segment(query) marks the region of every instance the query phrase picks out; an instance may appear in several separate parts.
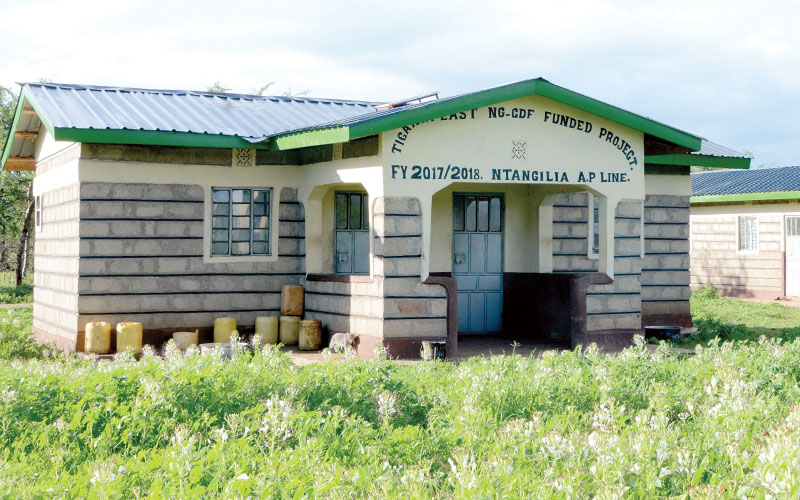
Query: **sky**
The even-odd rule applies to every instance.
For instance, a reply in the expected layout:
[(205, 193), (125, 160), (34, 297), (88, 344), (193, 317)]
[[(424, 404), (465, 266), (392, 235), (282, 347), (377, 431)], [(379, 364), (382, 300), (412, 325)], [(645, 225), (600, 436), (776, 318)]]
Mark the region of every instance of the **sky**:
[(389, 101), (435, 91), (447, 96), (537, 77), (754, 156), (753, 166), (800, 166), (800, 1), (611, 0), (510, 1), (495, 0), (447, 2), (407, 0), (377, 1), (219, 1), (123, 0), (0, 1), (0, 85), (45, 79), (55, 82), (170, 89), (205, 90), (216, 82), (234, 92), (248, 93), (274, 81), (267, 93), (308, 92), (310, 96)]

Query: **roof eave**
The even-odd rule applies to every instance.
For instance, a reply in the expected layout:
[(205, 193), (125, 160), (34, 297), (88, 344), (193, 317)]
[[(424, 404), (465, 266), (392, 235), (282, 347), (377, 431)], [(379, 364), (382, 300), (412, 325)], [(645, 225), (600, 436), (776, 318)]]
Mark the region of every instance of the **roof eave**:
[(656, 155), (645, 156), (645, 163), (666, 165), (685, 166), (707, 167), (733, 169), (750, 169), (751, 158), (745, 157), (728, 157), (708, 155), (704, 155), (693, 153)]
[(706, 195), (692, 196), (689, 203), (693, 205), (698, 205), (720, 203), (735, 203), (759, 201), (800, 200), (800, 191), (777, 191), (773, 192), (742, 193), (713, 195)]

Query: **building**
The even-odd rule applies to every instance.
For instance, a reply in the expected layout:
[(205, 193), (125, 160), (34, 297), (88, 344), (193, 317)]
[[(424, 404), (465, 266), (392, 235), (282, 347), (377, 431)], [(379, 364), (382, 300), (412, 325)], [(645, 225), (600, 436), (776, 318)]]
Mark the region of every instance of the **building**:
[(730, 296), (774, 299), (785, 296), (800, 296), (800, 167), (790, 167), (733, 171), (714, 171), (692, 174), (691, 223), (691, 283), (694, 288), (710, 284)]
[(328, 330), (360, 334), (360, 353), (367, 354), (380, 344), (396, 357), (418, 354), (421, 340), (447, 340), (449, 354), (456, 352), (458, 334), (497, 333), (520, 340), (558, 341), (567, 344), (628, 342), (645, 324), (689, 324), (689, 165), (747, 166), (749, 160), (687, 133), (536, 78), (449, 98), (432, 95), (387, 103), (34, 83), (24, 84), (2, 167), (35, 171), (36, 216), (34, 334), (64, 348), (82, 349), (84, 324), (94, 320), (142, 322), (150, 342), (179, 329), (199, 328), (206, 333), (215, 317), (233, 315), (241, 325), (252, 325), (257, 315), (278, 314), (281, 285), (302, 284), (306, 289), (306, 317), (320, 319)]

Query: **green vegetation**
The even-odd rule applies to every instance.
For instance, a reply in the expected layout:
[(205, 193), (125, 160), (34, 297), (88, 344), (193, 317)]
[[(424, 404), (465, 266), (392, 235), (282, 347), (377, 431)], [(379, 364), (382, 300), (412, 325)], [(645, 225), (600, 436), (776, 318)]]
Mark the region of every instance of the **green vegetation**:
[[(678, 355), (663, 344), (654, 354), (638, 345), (617, 355), (601, 355), (593, 348), (527, 358), (519, 356), (474, 358), (460, 364), (433, 362), (404, 365), (383, 359), (317, 363), (300, 368), (275, 348), (239, 353), (231, 363), (193, 350), (183, 355), (168, 347), (165, 360), (147, 351), (139, 363), (126, 356), (113, 363), (55, 356), (34, 344), (30, 336), (31, 307), (0, 308), (0, 498), (412, 498), (799, 498), (800, 486), (800, 339), (788, 342), (786, 333), (752, 342), (724, 342), (706, 339), (694, 356)], [(732, 326), (719, 319), (698, 319), (721, 328), (729, 339), (750, 340), (755, 335), (748, 326)], [(706, 289), (693, 297), (693, 307), (711, 308), (716, 301), (729, 301)], [(750, 307), (733, 305), (725, 317)]]
[(691, 307), (694, 325), (698, 328), (698, 333), (672, 345), (691, 348), (698, 344), (707, 345), (709, 341), (716, 339), (723, 341), (757, 341), (762, 336), (790, 341), (800, 337), (800, 308), (780, 305), (775, 303), (762, 303), (745, 301), (723, 296), (713, 287), (707, 286), (692, 293), (691, 300)]
[(12, 307), (0, 308), (0, 360), (43, 358), (49, 357), (51, 350), (46, 346), (37, 344), (33, 338), (31, 330), (32, 316), (32, 307)]
[(33, 298), (32, 274), (26, 275), (23, 282), (20, 286), (15, 286), (15, 277), (13, 272), (0, 272), (0, 304), (13, 304), (28, 303), (32, 302)]

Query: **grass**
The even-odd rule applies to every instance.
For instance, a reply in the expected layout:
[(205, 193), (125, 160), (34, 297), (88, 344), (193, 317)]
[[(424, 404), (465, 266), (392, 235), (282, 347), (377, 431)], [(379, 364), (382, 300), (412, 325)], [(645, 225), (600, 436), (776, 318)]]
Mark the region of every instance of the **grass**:
[[(321, 362), (299, 367), (274, 347), (239, 354), (230, 362), (191, 351), (184, 356), (168, 348), (165, 360), (147, 352), (139, 363), (124, 357), (112, 363), (73, 358), (40, 359), (47, 353), (31, 351), (29, 306), (0, 311), (0, 359), (0, 373), (0, 498), (410, 498), (600, 498), (675, 498), (698, 499), (749, 498), (800, 498), (800, 340), (778, 335), (755, 342), (707, 340), (694, 356), (680, 356), (663, 345), (653, 354), (639, 344), (616, 355), (601, 355), (594, 349), (544, 353), (542, 357), (476, 357), (460, 364), (435, 362), (404, 365), (382, 359)], [(699, 318), (726, 326), (730, 339), (752, 340), (747, 326), (732, 327), (720, 319)], [(708, 289), (693, 299), (693, 307), (711, 308), (720, 298)]]
[(296, 367), (287, 356), (270, 347), (253, 355), (243, 353), (230, 362), (192, 352), (185, 356), (172, 352), (165, 360), (147, 354), (141, 361), (99, 362), (73, 359), (0, 362), (0, 498), (585, 498), (796, 498), (800, 490), (800, 341), (788, 344), (770, 342), (712, 346), (691, 357), (680, 357), (664, 347), (652, 356), (641, 345), (609, 357), (590, 349), (526, 358), (518, 356), (475, 358), (460, 364), (436, 362), (403, 365), (383, 360), (350, 360)]
[(10, 304), (29, 303), (33, 301), (32, 273), (27, 274), (23, 279), (23, 283), (19, 286), (15, 286), (15, 274), (12, 272), (2, 272), (0, 275), (0, 304)]
[(800, 336), (800, 308), (771, 303), (750, 302), (723, 296), (710, 285), (691, 293), (691, 308), (694, 325), (698, 328), (698, 332), (672, 345), (691, 348), (699, 344), (706, 345), (716, 339), (723, 341), (757, 341), (761, 336), (788, 341), (792, 341)]

